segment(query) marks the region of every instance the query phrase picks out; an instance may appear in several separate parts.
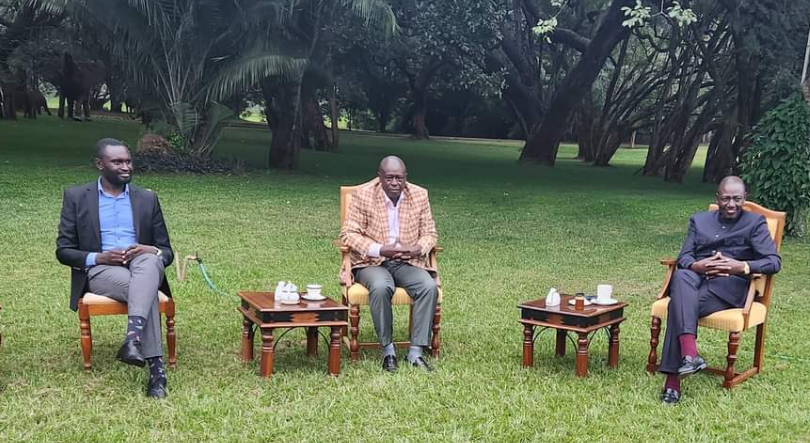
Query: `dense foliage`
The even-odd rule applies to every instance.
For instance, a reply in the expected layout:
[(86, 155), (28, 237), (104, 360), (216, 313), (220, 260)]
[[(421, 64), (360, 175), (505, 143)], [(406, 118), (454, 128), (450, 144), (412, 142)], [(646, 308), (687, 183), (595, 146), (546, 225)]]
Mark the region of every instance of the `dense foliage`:
[(797, 93), (781, 103), (763, 117), (755, 131), (752, 144), (746, 151), (741, 163), (742, 175), (748, 185), (750, 198), (770, 208), (787, 212), (786, 232), (790, 235), (803, 236), (806, 228), (807, 210), (810, 205), (810, 108), (801, 94)]

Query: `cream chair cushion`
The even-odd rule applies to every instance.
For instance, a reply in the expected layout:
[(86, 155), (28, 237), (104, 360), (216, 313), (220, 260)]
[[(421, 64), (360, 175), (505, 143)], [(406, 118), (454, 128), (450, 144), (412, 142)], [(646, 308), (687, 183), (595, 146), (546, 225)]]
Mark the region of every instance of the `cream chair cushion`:
[[(354, 283), (348, 290), (348, 295), (349, 303), (353, 305), (369, 305), (369, 293), (367, 289), (359, 283)], [(399, 305), (412, 304), (413, 300), (411, 298), (403, 288), (397, 287), (392, 298), (392, 305)], [(438, 302), (441, 303), (443, 294), (441, 289), (439, 287)]]
[[(120, 302), (108, 297), (96, 294), (89, 292), (84, 294), (82, 299), (82, 303), (89, 306), (92, 305), (117, 304), (122, 302)], [(158, 291), (159, 301), (161, 303), (168, 302), (169, 298), (161, 291)]]
[[(744, 321), (742, 313), (743, 308), (737, 308), (717, 312), (699, 319), (699, 326), (731, 332), (739, 332), (743, 331), (744, 325)], [(749, 328), (764, 323), (767, 313), (767, 307), (757, 301), (752, 304), (749, 316)], [(668, 311), (669, 297), (665, 297), (653, 303), (651, 310), (651, 315), (658, 318), (665, 319)]]

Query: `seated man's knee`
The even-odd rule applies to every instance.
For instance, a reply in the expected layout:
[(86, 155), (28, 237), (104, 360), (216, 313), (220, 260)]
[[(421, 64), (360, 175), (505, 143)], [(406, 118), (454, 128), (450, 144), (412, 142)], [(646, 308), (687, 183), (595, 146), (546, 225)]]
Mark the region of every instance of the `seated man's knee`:
[(367, 282), (367, 289), (372, 297), (373, 296), (378, 295), (391, 297), (395, 290), (395, 286), (393, 281), (386, 279), (380, 279)]
[(671, 284), (695, 283), (700, 281), (700, 276), (695, 272), (691, 270), (685, 269), (676, 269), (673, 274), (671, 281)]

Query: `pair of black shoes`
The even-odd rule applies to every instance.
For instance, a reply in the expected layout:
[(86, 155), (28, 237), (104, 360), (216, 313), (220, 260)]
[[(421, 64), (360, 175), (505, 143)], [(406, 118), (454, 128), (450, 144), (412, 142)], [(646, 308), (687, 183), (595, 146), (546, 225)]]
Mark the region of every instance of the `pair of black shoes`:
[[(145, 367), (146, 361), (141, 352), (140, 347), (140, 342), (133, 340), (126, 340), (117, 353), (117, 359), (121, 362), (139, 367)], [(150, 376), (146, 391), (146, 396), (154, 398), (164, 398), (168, 395), (167, 388), (167, 380), (165, 376)]]
[[(681, 364), (678, 369), (678, 375), (681, 377), (685, 377), (701, 371), (707, 367), (707, 365), (703, 358), (698, 355), (694, 356), (686, 356), (682, 358)], [(662, 392), (661, 401), (665, 404), (672, 405), (678, 403), (680, 399), (680, 391), (671, 388), (667, 388)]]
[[(393, 373), (398, 369), (398, 365), (397, 360), (395, 355), (388, 355), (383, 357), (382, 366), (383, 370), (387, 372)], [(432, 372), (433, 369), (424, 358), (420, 356), (414, 361), (410, 363), (414, 366), (413, 367), (421, 369), (427, 372)]]

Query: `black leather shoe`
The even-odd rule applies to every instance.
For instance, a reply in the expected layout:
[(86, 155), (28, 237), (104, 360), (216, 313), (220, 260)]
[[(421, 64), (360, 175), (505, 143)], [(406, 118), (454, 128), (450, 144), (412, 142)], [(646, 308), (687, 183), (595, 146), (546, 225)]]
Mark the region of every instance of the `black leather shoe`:
[(383, 357), (382, 366), (383, 370), (387, 372), (394, 372), (398, 369), (398, 365), (397, 361), (396, 356), (392, 355), (388, 355)]
[(146, 393), (147, 397), (155, 398), (160, 399), (164, 398), (168, 395), (167, 386), (167, 381), (166, 377), (150, 377)]
[(665, 404), (669, 405), (673, 405), (679, 402), (680, 398), (680, 392), (676, 390), (671, 388), (667, 388), (667, 389), (663, 391), (661, 397), (661, 401)]
[(434, 370), (433, 369), (427, 362), (424, 358), (420, 356), (415, 360), (410, 362), (415, 368), (419, 368), (425, 371), (426, 372), (431, 372)]
[(678, 369), (678, 375), (682, 377), (690, 375), (698, 372), (706, 368), (707, 366), (706, 362), (698, 355), (694, 357), (688, 356), (683, 357), (680, 367)]
[(140, 351), (140, 341), (128, 340), (123, 343), (117, 354), (117, 359), (122, 362), (140, 367), (145, 366), (145, 360)]

